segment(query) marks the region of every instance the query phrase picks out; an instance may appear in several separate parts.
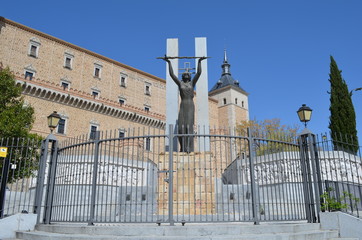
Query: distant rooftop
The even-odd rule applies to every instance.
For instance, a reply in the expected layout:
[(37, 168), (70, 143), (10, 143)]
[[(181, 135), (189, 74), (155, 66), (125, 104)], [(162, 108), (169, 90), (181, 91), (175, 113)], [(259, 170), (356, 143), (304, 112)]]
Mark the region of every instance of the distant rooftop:
[(210, 91), (210, 92), (230, 86), (235, 87), (241, 90), (246, 93), (246, 91), (239, 86), (239, 82), (233, 78), (230, 72), (230, 65), (228, 62), (226, 51), (225, 49), (224, 51), (224, 60), (222, 66), (221, 66), (223, 70), (221, 77), (213, 87)]

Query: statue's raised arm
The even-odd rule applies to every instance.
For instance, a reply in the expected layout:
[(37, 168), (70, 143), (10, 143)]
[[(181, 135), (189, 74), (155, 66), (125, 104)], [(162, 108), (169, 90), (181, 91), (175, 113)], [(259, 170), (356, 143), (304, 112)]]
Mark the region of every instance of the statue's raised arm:
[(192, 80), (192, 86), (195, 86), (202, 72), (201, 61), (207, 58), (205, 57), (200, 57), (198, 61), (197, 71), (193, 79)]
[(168, 63), (169, 70), (169, 74), (170, 76), (173, 80), (179, 87), (180, 83), (180, 82), (176, 75), (174, 73), (172, 65), (169, 59), (170, 58), (165, 55), (164, 59), (163, 57), (162, 59)]

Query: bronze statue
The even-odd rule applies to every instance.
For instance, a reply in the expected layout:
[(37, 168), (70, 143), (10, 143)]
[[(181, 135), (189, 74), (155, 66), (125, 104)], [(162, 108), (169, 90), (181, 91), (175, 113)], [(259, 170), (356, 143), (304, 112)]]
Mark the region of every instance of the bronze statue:
[[(194, 88), (200, 76), (202, 71), (201, 66), (201, 61), (207, 58), (205, 57), (200, 57), (198, 61), (197, 71), (195, 75), (191, 81), (191, 73), (186, 70), (182, 75), (182, 81), (180, 81), (173, 71), (172, 65), (170, 62), (171, 57), (166, 56), (162, 59), (168, 62), (170, 76), (177, 85), (180, 93), (181, 101), (178, 118), (178, 134), (194, 134), (194, 122), (195, 108), (193, 100), (194, 96)], [(179, 137), (180, 147), (180, 152), (194, 152), (194, 142), (192, 136), (183, 136)]]

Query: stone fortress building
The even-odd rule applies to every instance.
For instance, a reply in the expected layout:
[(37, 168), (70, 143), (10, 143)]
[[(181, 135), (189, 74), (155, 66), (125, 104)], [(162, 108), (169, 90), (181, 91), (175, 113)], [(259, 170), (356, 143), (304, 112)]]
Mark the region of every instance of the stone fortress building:
[[(85, 134), (92, 137), (95, 131), (112, 130), (118, 129), (120, 137), (127, 136), (127, 128), (145, 128), (152, 127), (164, 132), (166, 123), (166, 81), (163, 79), (70, 43), (7, 19), (0, 17), (0, 62), (2, 67), (9, 67), (14, 74), (18, 83), (22, 86), (26, 103), (33, 106), (35, 110), (35, 120), (32, 131), (41, 135), (46, 136), (49, 132), (46, 117), (55, 110), (63, 117), (54, 133), (60, 140)], [(248, 94), (239, 86), (239, 82), (234, 80), (230, 72), (230, 66), (225, 52), (221, 77), (209, 93), (209, 122), (211, 127), (233, 127), (241, 120), (248, 120)]]

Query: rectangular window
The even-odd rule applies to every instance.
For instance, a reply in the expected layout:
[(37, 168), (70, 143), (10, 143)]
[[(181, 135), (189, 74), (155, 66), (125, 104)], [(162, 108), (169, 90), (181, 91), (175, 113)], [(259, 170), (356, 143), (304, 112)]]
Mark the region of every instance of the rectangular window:
[(27, 79), (32, 80), (34, 73), (32, 72), (26, 71), (25, 74), (25, 79)]
[(120, 82), (119, 83), (121, 87), (126, 87), (126, 84), (128, 83), (126, 83), (128, 75), (124, 73), (121, 72), (120, 75)]
[(61, 134), (65, 134), (65, 126), (66, 122), (65, 119), (60, 119), (58, 125), (57, 129), (57, 133)]
[(68, 69), (71, 69), (71, 61), (72, 59), (68, 57), (65, 58), (65, 63), (64, 67)]
[(97, 136), (98, 126), (94, 125), (91, 125), (90, 132), (90, 139), (95, 140)]
[(70, 70), (72, 69), (72, 66), (74, 57), (73, 53), (69, 52), (70, 51), (65, 51), (64, 56), (64, 68), (66, 68)]
[(37, 58), (39, 54), (40, 41), (38, 38), (33, 37), (33, 38), (30, 39), (29, 43), (28, 47), (29, 45), (28, 52), (28, 56), (32, 57)]
[(144, 109), (147, 113), (148, 111), (149, 113), (150, 109), (149, 107), (145, 107)]
[(62, 85), (63, 90), (65, 90), (69, 89), (69, 83), (65, 82), (61, 82), (61, 87)]
[(236, 97), (235, 99), (235, 103), (237, 106), (238, 102), (238, 99)]
[(96, 91), (92, 91), (92, 95), (94, 99), (95, 97), (95, 99), (98, 98), (99, 94), (100, 93)]
[(100, 76), (100, 68), (96, 67), (95, 66), (94, 75), (94, 76), (99, 78)]
[(41, 44), (39, 39), (38, 39), (34, 37), (30, 39), (28, 47), (28, 56), (30, 56), (36, 58), (38, 57), (39, 53), (39, 48)]
[(125, 100), (123, 99), (119, 99), (119, 103), (121, 107), (122, 106), (125, 104)]
[(226, 103), (226, 98), (224, 98), (223, 100), (224, 106)]
[(151, 138), (146, 138), (145, 149), (146, 151), (150, 151), (151, 149)]
[(101, 77), (102, 67), (103, 67), (101, 63), (94, 63), (94, 77), (100, 79)]
[(121, 76), (120, 83), (121, 88), (122, 87), (126, 87), (126, 78), (123, 76)]
[(30, 50), (30, 54), (28, 54), (32, 57), (35, 57), (36, 59), (37, 55), (37, 46), (33, 45), (31, 45)]
[(123, 131), (119, 131), (119, 138), (124, 138), (125, 136), (125, 132)]
[(145, 87), (145, 94), (147, 95), (151, 95), (150, 88), (149, 84), (148, 86), (147, 84)]

